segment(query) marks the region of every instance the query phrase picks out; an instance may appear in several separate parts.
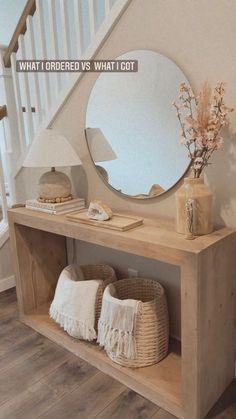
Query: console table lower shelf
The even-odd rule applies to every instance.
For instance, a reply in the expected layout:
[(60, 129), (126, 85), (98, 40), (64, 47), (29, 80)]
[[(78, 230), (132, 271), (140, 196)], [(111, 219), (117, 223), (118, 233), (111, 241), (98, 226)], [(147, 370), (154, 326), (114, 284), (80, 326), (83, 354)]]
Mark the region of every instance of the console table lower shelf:
[[(203, 419), (234, 378), (235, 358), (235, 289), (236, 265), (235, 260), (236, 238), (236, 230), (231, 228), (223, 228), (215, 231), (211, 234), (189, 241), (175, 232), (173, 226), (162, 220), (153, 220), (145, 219), (143, 224), (132, 230), (123, 232), (90, 226), (67, 220), (65, 216), (56, 216), (23, 208), (9, 210), (9, 219), (10, 237), (15, 271), (17, 295), (20, 318), (26, 324), (79, 356), (181, 419)], [(70, 337), (49, 318), (48, 307), (53, 298), (58, 278), (63, 268), (68, 264), (66, 241), (67, 237), (92, 244), (133, 254), (179, 267), (181, 294), (181, 357), (174, 344), (170, 349), (169, 355), (158, 364), (146, 368), (132, 369), (122, 367), (112, 362), (98, 346), (76, 340)]]
[(104, 350), (95, 343), (91, 343), (75, 339), (71, 337), (50, 318), (48, 313), (49, 309), (49, 304), (45, 304), (28, 314), (21, 315), (21, 320), (26, 324), (53, 341), (91, 364), (106, 373), (118, 380), (133, 390), (157, 404), (164, 409), (167, 410), (180, 417), (182, 416), (181, 395), (181, 365), (180, 342), (171, 340), (169, 353), (167, 357), (159, 363), (149, 367), (135, 369), (123, 367), (111, 361)]

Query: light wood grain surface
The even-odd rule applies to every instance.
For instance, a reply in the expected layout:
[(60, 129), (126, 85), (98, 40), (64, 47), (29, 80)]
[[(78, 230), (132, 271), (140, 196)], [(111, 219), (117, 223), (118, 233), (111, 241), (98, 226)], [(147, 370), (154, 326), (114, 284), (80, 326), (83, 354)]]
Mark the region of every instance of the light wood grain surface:
[[(64, 216), (54, 216), (21, 208), (9, 210), (10, 233), (16, 277), (17, 292), (21, 319), (23, 322), (101, 370), (171, 413), (182, 419), (203, 419), (210, 409), (234, 378), (234, 318), (235, 314), (234, 305), (236, 267), (234, 255), (236, 246), (236, 229), (223, 228), (211, 234), (189, 241), (174, 231), (172, 224), (164, 220), (144, 220), (144, 224), (132, 230), (125, 232), (112, 231), (67, 221)], [(150, 368), (135, 370), (115, 366), (96, 345), (73, 342), (65, 333), (58, 329), (49, 320), (47, 312), (49, 303), (52, 297), (60, 271), (67, 263), (65, 240), (66, 236), (96, 244), (180, 266), (181, 294), (181, 327), (182, 349), (181, 357), (172, 350), (164, 360)]]
[(190, 241), (185, 239), (183, 235), (176, 233), (174, 229), (174, 224), (168, 220), (162, 219), (153, 220), (144, 218), (143, 225), (137, 227), (127, 232), (112, 231), (100, 228), (96, 230), (94, 226), (89, 226), (68, 221), (65, 216), (53, 215), (35, 211), (24, 208), (18, 208), (12, 209), (8, 212), (10, 222), (61, 235), (116, 249), (125, 251), (159, 260), (165, 262), (180, 265), (184, 258), (190, 255), (198, 254), (205, 249), (231, 234), (235, 234), (235, 229), (229, 228), (222, 228), (209, 235), (198, 237), (194, 240)]
[(85, 211), (81, 211), (72, 213), (66, 215), (66, 219), (75, 222), (83, 223), (84, 224), (93, 226), (99, 228), (105, 228), (111, 230), (115, 230), (124, 232), (140, 225), (144, 222), (142, 218), (127, 216), (121, 214), (115, 213), (112, 216), (112, 218), (105, 221), (100, 221), (88, 218), (87, 211), (86, 209)]
[(161, 406), (171, 410), (174, 409), (180, 416), (181, 410), (181, 365), (180, 346), (177, 342), (173, 342), (168, 355), (162, 362), (149, 367), (137, 369), (124, 368), (115, 363), (113, 363), (105, 353), (98, 345), (92, 344), (74, 339), (67, 335), (48, 315), (49, 304), (40, 307), (35, 311), (26, 315), (22, 316), (23, 321), (28, 325), (32, 327), (39, 332), (43, 333), (50, 339), (68, 349), (74, 354), (79, 356), (104, 372), (109, 374), (118, 379), (124, 384), (135, 390)]

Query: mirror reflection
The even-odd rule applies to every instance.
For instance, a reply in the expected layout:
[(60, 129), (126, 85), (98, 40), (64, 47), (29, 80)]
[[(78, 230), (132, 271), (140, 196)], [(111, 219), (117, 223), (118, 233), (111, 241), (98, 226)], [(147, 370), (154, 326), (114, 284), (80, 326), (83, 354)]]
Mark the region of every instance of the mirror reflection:
[(138, 59), (138, 73), (102, 73), (98, 78), (92, 90), (88, 104), (86, 118), (86, 137), (92, 159), (103, 180), (118, 191), (135, 198), (148, 198), (157, 196), (165, 192), (175, 185), (184, 174), (189, 164), (188, 157), (179, 143), (179, 126), (172, 103), (179, 93), (179, 84), (184, 81), (189, 83), (183, 73), (175, 63), (161, 54), (147, 50), (138, 50), (125, 53), (116, 59)]

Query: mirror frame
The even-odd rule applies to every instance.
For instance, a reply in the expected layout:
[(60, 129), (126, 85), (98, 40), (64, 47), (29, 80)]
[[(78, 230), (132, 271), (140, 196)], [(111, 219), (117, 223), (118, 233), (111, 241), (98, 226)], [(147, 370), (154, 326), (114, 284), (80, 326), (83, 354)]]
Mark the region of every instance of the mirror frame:
[[(157, 195), (151, 196), (144, 196), (139, 198), (136, 196), (129, 195), (123, 192), (121, 192), (110, 184), (110, 183), (106, 181), (97, 168), (92, 156), (88, 143), (86, 131), (87, 127), (84, 129), (84, 133), (87, 147), (91, 161), (98, 175), (102, 181), (104, 185), (108, 187), (112, 191), (119, 195), (120, 197), (124, 197), (126, 199), (131, 199), (137, 202), (143, 202), (147, 200), (152, 200), (157, 199), (165, 194), (169, 193), (173, 189), (181, 182), (189, 171), (191, 166), (191, 159), (188, 164), (186, 169), (178, 180), (170, 187), (166, 190)], [(86, 123), (87, 112), (90, 96), (95, 85), (98, 79), (102, 73), (98, 73), (98, 75), (95, 80), (90, 91), (86, 107), (85, 118), (85, 127)], [(167, 58), (173, 62), (181, 69), (175, 62), (175, 61), (160, 52), (149, 49), (145, 49), (141, 48), (143, 50), (147, 50), (161, 55)], [(135, 49), (133, 50), (129, 50), (121, 54), (121, 56), (127, 53), (132, 52), (139, 51), (140, 49)], [(114, 60), (119, 59), (120, 56), (114, 58)], [(191, 90), (194, 92), (194, 89)]]

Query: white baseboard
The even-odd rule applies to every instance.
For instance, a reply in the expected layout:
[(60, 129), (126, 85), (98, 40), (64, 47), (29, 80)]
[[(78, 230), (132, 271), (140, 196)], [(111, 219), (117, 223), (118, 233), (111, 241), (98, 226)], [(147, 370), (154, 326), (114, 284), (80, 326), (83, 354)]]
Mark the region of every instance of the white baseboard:
[(6, 290), (14, 287), (15, 285), (15, 278), (13, 274), (12, 276), (10, 276), (6, 278), (0, 279), (0, 292), (2, 292)]

